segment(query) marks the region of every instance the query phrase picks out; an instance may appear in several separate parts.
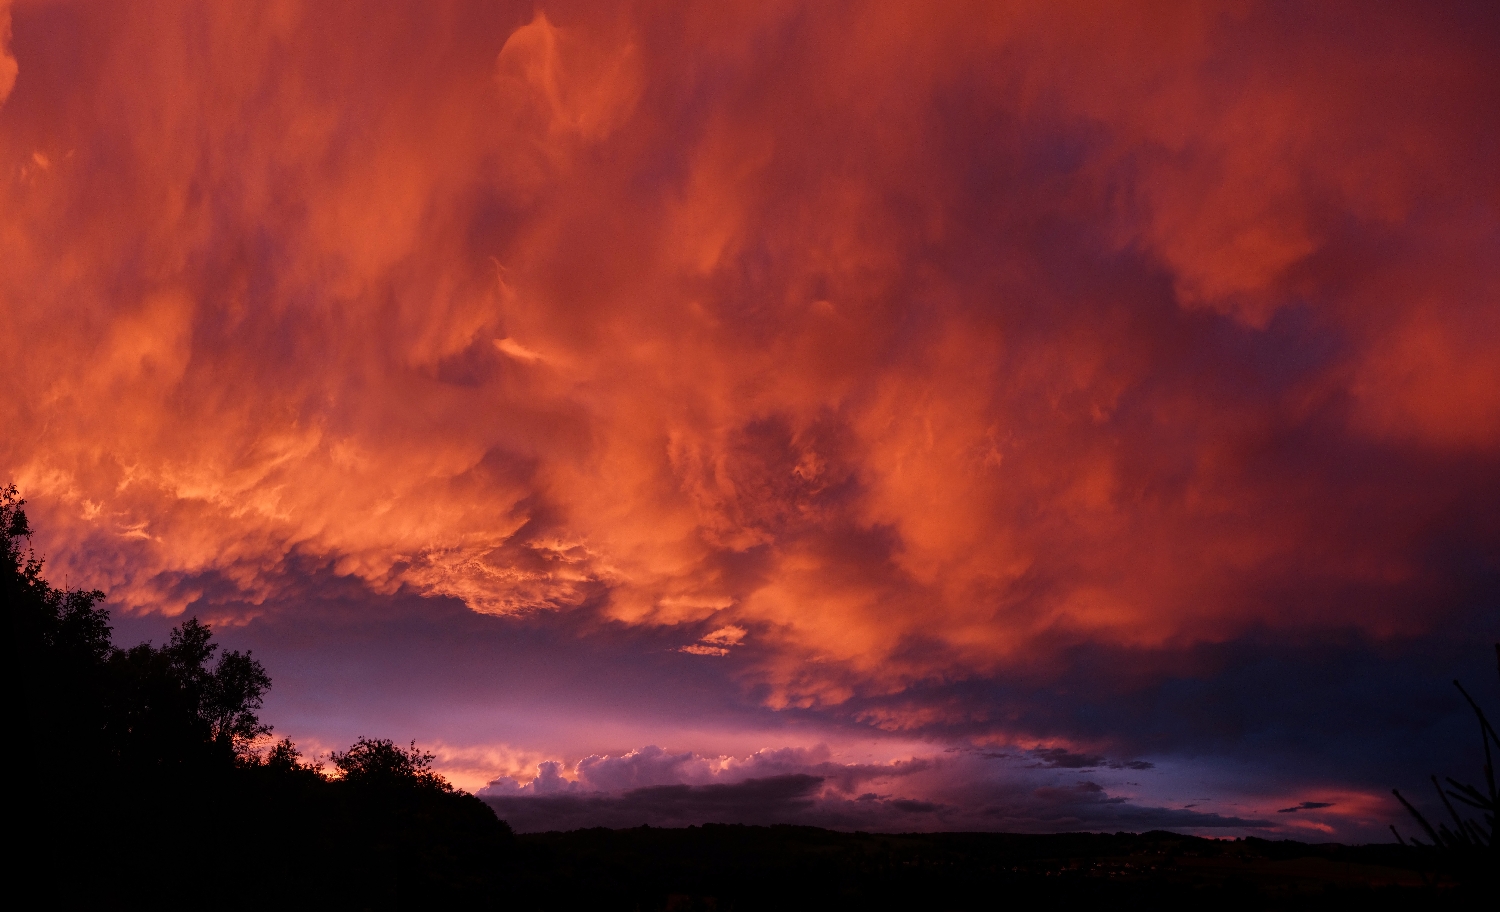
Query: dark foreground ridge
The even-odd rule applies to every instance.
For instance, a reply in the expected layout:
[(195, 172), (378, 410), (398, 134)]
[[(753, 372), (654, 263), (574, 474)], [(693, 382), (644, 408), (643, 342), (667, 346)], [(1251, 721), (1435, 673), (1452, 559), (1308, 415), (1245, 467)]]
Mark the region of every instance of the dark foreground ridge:
[(901, 834), (842, 833), (808, 827), (711, 825), (681, 829), (597, 829), (518, 836), (517, 853), (527, 861), (516, 885), (537, 908), (744, 909), (996, 909), (1024, 901), (1072, 904), (1108, 903), (1108, 908), (1175, 908), (1206, 903), (1217, 909), (1327, 909), (1327, 902), (1413, 902), (1413, 907), (1468, 907), (1476, 898), (1420, 869), (1420, 855), (1400, 845), (1342, 846), (1255, 839), (1219, 841), (1168, 833), (1023, 835), (979, 833)]

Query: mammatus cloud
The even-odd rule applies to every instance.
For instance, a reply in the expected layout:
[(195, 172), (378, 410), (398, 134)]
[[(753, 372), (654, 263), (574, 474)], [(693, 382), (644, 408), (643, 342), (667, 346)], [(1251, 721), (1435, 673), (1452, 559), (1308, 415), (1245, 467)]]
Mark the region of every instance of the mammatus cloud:
[(1050, 766), (1133, 753), (1120, 742), (1188, 737), (1161, 717), (1180, 710), (1205, 740), (1234, 729), (1184, 684), (1213, 678), (1214, 651), (1258, 636), (1296, 650), (1329, 636), (1393, 647), (1475, 615), (1500, 535), (1500, 331), (1493, 17), (1479, 8), (1240, 5), (1153, 13), (1134, 4), (871, 6), (861, 12), (782, 5), (392, 4), (358, 11), (295, 1), (264, 10), (228, 4), (40, 4), (17, 7), (0, 82), (0, 315), (15, 346), (0, 378), (0, 473), (22, 485), (55, 574), (109, 591), (116, 607), (245, 622), (297, 591), (291, 567), (312, 567), (384, 595), (450, 596), (494, 616), (577, 613), (602, 630), (670, 629), (668, 654), (728, 668), (753, 702), (790, 711), (829, 712), (882, 731), (963, 730), (983, 742), (1063, 744), (1068, 727), (1088, 728)]

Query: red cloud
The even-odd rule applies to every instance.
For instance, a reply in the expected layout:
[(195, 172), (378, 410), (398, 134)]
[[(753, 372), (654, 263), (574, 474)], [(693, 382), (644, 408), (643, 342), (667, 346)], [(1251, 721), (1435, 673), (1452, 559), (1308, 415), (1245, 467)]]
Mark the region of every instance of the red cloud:
[(181, 611), (214, 574), (254, 600), (272, 596), (287, 555), (310, 557), (384, 592), (407, 586), (498, 614), (599, 605), (618, 622), (738, 628), (775, 705), (812, 705), (1043, 660), (1056, 644), (1091, 639), (1146, 645), (1228, 637), (1250, 627), (1356, 626), (1383, 637), (1436, 622), (1424, 606), (1444, 585), (1423, 543), (1476, 496), (1491, 497), (1500, 426), (1494, 63), (1474, 28), (1418, 10), (1241, 6), (1164, 15), (1129, 5), (1037, 9), (879, 5), (857, 16), (827, 8), (648, 6), (626, 17), (570, 5), (341, 8), (287, 3), (264, 15), (229, 6), (21, 6), (0, 72), (0, 305), (14, 348), (4, 373), (2, 468), (32, 500), (58, 568), (130, 605)]

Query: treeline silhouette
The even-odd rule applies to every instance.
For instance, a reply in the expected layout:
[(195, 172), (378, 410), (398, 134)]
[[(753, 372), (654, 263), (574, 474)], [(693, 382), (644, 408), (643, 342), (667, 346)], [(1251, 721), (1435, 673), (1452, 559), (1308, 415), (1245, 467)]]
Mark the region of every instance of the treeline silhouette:
[(14, 732), (11, 865), (13, 888), (41, 907), (249, 908), (267, 904), (372, 909), (453, 904), (506, 905), (505, 882), (515, 840), (509, 828), (479, 799), (456, 790), (431, 768), (432, 755), (385, 740), (362, 738), (345, 751), (332, 753), (329, 771), (304, 759), (289, 739), (257, 751), (271, 730), (258, 716), (271, 677), (249, 653), (218, 651), (209, 627), (192, 618), (173, 629), (165, 645), (115, 646), (102, 593), (51, 587), (29, 545), (30, 526), (14, 486), (0, 490), (0, 600), (10, 632)]

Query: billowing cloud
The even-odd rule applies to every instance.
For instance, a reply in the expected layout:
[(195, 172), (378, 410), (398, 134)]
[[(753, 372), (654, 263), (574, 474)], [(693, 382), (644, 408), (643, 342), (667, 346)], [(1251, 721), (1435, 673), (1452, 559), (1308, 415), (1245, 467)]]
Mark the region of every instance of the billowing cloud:
[[(0, 315), (11, 343), (0, 379), (0, 474), (21, 485), (55, 574), (108, 592), (122, 614), (199, 612), (224, 624), (283, 623), (312, 576), (381, 599), (455, 599), (483, 615), (626, 638), (717, 669), (748, 705), (973, 746), (1019, 745), (1050, 768), (1212, 748), (1285, 726), (1253, 707), (1202, 703), (1228, 681), (1281, 684), (1259, 657), (1376, 655), (1482, 627), (1500, 536), (1500, 199), (1496, 15), (1484, 5), (1140, 8), (1137, 4), (941, 5), (471, 3), (271, 5), (0, 3)], [(640, 757), (636, 789), (711, 783), (651, 779)]]

